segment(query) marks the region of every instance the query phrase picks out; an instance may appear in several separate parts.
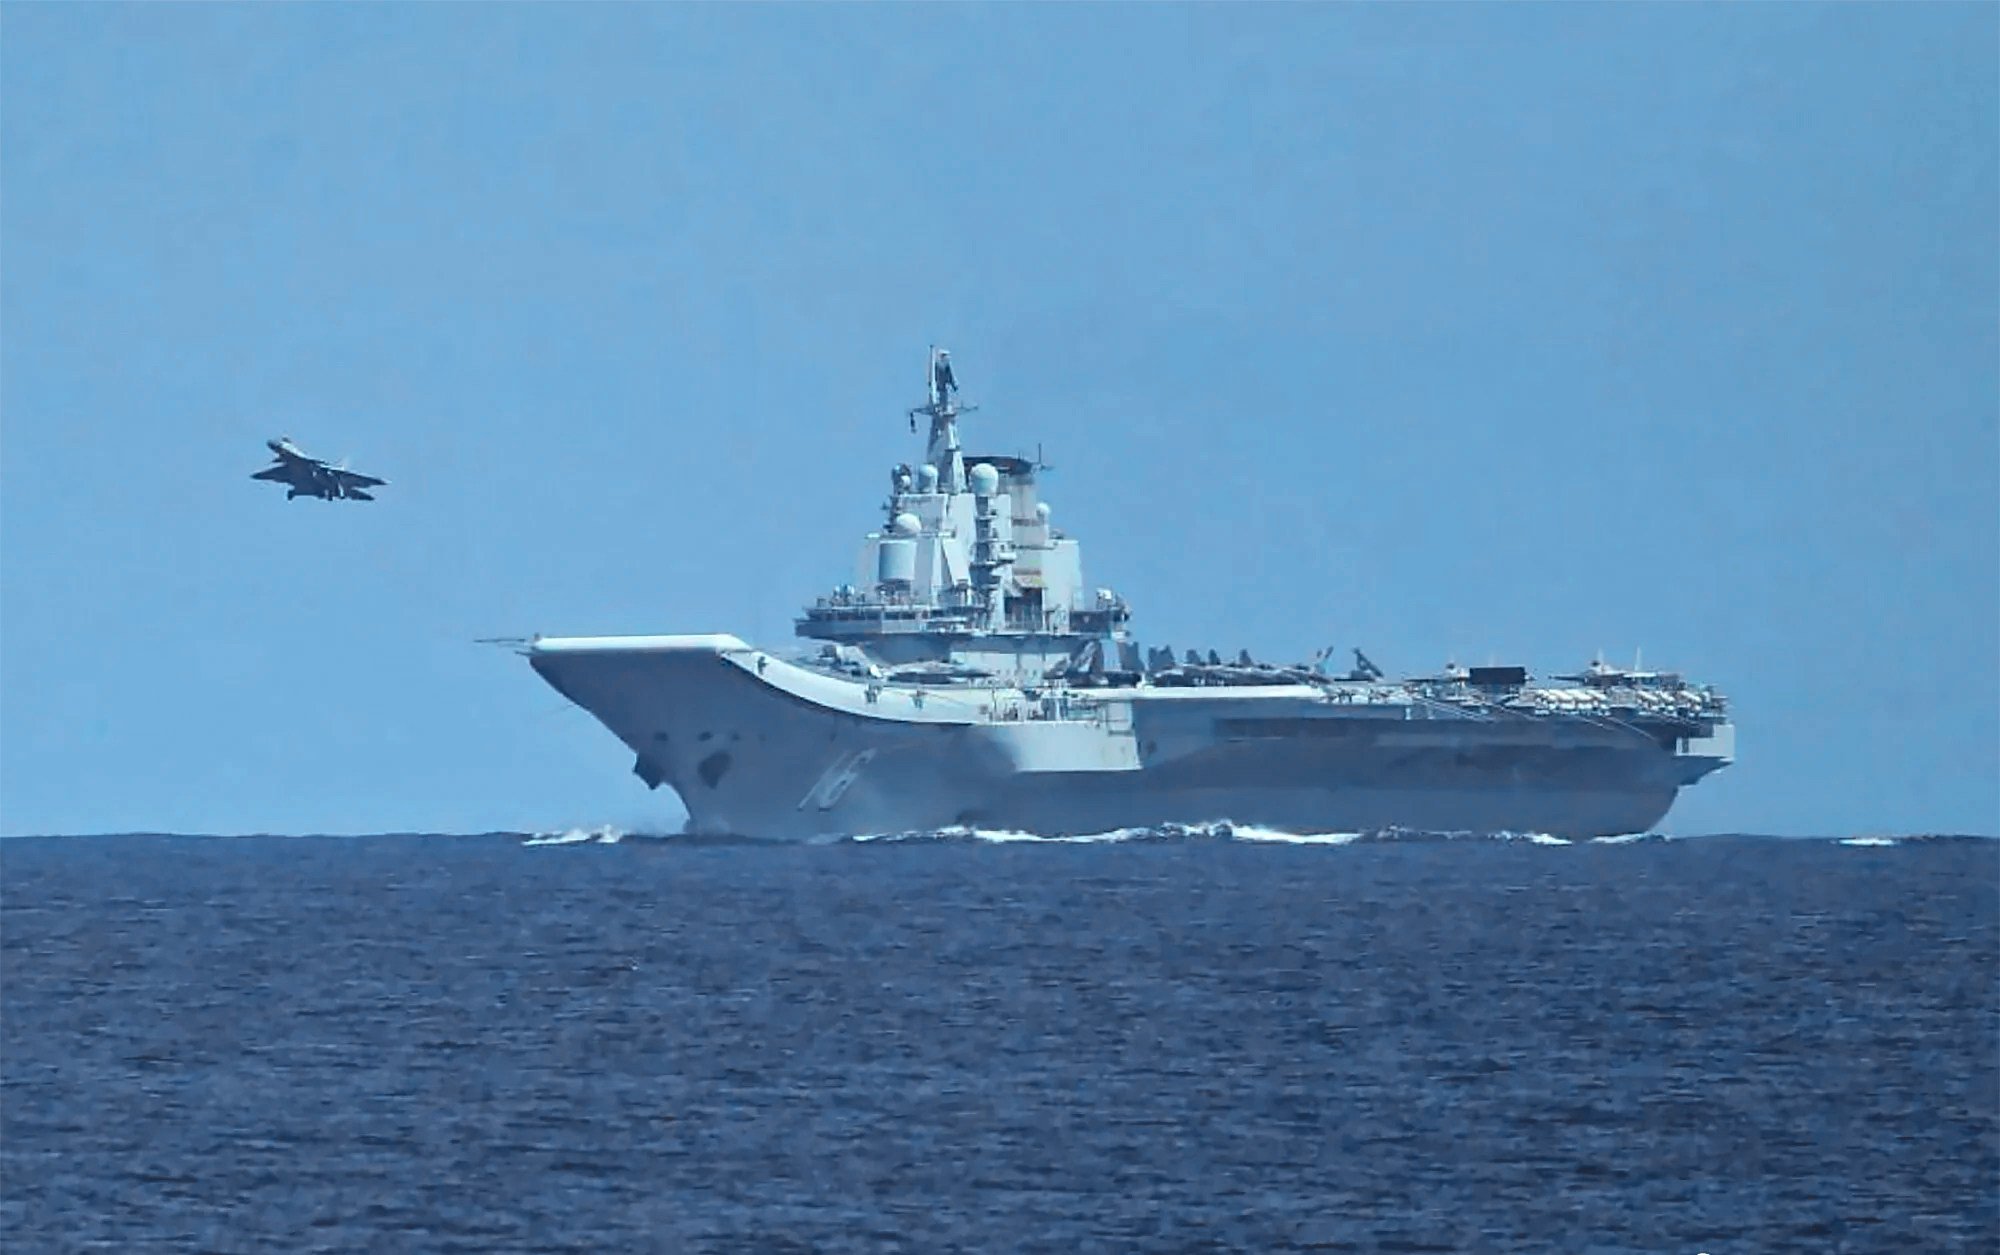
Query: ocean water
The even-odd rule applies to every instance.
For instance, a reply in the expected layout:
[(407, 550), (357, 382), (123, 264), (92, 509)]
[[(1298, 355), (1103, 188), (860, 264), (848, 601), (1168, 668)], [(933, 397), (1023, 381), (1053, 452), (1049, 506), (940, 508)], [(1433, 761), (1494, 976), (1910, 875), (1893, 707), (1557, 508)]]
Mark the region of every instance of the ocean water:
[(992, 833), (781, 848), (624, 839), (611, 831), (553, 836), (290, 838), (98, 837), (0, 841), (0, 1246), (7, 1251), (1128, 1251), (1935, 1252), (2000, 1250), (2000, 842), (1369, 840), (1262, 832), (1044, 843)]

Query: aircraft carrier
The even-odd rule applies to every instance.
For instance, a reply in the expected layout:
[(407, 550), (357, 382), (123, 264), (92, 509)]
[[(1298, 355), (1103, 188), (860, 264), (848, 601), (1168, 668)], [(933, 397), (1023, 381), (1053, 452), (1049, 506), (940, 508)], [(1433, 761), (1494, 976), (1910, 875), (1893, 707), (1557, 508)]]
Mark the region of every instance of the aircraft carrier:
[(1526, 832), (1573, 838), (1646, 832), (1666, 814), (1679, 789), (1732, 762), (1734, 736), (1723, 695), (1673, 674), (1591, 664), (1575, 673), (1536, 681), (1522, 666), (1447, 667), (1437, 674), (1392, 681), (1357, 649), (1351, 669), (1330, 673), (1326, 656), (1295, 666), (1136, 643), (1123, 597), (1085, 582), (1077, 540), (1056, 527), (1036, 488), (1039, 459), (962, 453), (958, 385), (948, 352), (930, 352), (926, 403), (908, 411), (912, 430), (927, 422), (923, 461), (894, 467), (882, 525), (864, 538), (857, 577), (804, 608), (795, 632), (813, 644), (785, 656), (725, 634), (533, 638), (524, 649), (534, 669), (560, 693), (595, 716), (636, 756), (634, 771), (648, 787), (669, 786), (687, 807), (689, 833), (795, 840), (968, 827), (1058, 835), (1219, 821), (1302, 832)]

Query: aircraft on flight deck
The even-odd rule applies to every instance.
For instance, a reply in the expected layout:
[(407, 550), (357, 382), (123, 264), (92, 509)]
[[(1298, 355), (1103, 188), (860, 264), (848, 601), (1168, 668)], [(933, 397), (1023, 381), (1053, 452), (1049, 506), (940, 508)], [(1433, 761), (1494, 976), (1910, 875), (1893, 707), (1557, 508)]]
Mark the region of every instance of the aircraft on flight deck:
[(384, 485), (387, 481), (347, 470), (344, 465), (334, 466), (304, 453), (287, 436), (266, 442), (276, 459), (273, 465), (250, 476), (256, 479), (288, 484), (287, 500), (304, 495), (330, 500), (347, 499), (369, 501), (375, 498), (364, 489)]

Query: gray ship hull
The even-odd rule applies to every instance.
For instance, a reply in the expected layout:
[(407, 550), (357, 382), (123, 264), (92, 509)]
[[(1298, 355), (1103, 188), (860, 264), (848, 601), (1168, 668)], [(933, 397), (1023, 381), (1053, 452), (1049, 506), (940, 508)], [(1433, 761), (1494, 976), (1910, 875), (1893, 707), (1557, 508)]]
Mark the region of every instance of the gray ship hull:
[(1000, 687), (885, 685), (795, 666), (728, 636), (541, 639), (528, 651), (533, 667), (557, 690), (592, 713), (636, 754), (635, 771), (648, 785), (672, 787), (688, 810), (690, 832), (796, 841), (966, 825), (1059, 834), (1223, 820), (1299, 832), (1345, 832), (1398, 828), (1434, 831), (1524, 831), (1574, 838), (1647, 831), (1666, 814), (1680, 788), (1731, 760), (1733, 733), (1725, 723), (1698, 740), (1664, 738), (1603, 719), (1474, 717), (1380, 689), (1332, 690), (1297, 684), (1226, 690), (1129, 689), (1095, 694)]
[(1182, 787), (1144, 773), (1132, 783), (1083, 774), (1038, 780), (1028, 787), (1001, 788), (990, 805), (964, 811), (959, 822), (982, 828), (1064, 834), (1221, 821), (1298, 833), (1369, 832), (1396, 829), (1430, 832), (1526, 832), (1573, 838), (1645, 832), (1666, 815), (1676, 795), (1673, 789), (1630, 787), (1531, 789), (1469, 778), (1444, 787), (1302, 783), (1297, 776), (1263, 771), (1249, 774), (1235, 787)]

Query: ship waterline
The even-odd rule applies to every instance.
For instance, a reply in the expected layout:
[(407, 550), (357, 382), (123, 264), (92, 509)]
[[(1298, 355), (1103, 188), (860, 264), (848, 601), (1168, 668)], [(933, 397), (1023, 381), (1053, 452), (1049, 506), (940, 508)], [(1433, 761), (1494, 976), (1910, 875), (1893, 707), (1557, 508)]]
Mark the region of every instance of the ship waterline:
[(1722, 695), (1669, 674), (1592, 665), (1578, 674), (1531, 682), (1525, 667), (1445, 668), (1441, 674), (1391, 681), (1358, 649), (1352, 672), (1328, 675), (1325, 658), (1286, 667), (1204, 651), (1140, 650), (1123, 597), (1084, 583), (1079, 544), (1056, 527), (1035, 486), (1039, 459), (961, 453), (956, 381), (947, 353), (933, 349), (927, 372), (928, 403), (909, 411), (929, 424), (923, 463), (894, 467), (883, 527), (866, 536), (856, 579), (805, 608), (796, 630), (819, 648), (789, 659), (729, 635), (536, 637), (525, 650), (536, 672), (625, 743), (641, 781), (679, 794), (695, 833), (796, 840), (972, 825), (1059, 834), (1221, 821), (1298, 831), (1527, 831), (1572, 838), (1646, 831), (1663, 818), (1680, 790), (1734, 760), (1734, 736)]

